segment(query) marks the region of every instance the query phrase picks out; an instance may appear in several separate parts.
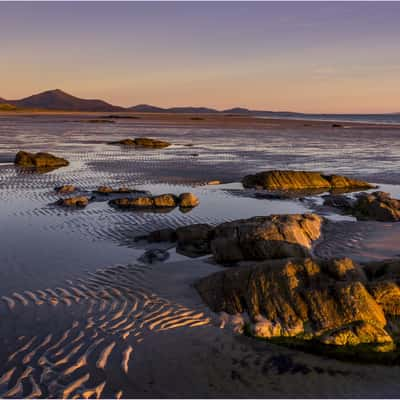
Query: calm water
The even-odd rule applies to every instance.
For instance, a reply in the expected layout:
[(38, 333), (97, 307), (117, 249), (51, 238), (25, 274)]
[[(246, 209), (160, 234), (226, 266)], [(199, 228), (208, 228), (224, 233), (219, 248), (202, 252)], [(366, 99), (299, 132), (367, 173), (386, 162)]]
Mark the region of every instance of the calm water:
[[(0, 310), (2, 321), (0, 328), (0, 397), (64, 397), (97, 395), (109, 398), (137, 395), (138, 385), (146, 386), (148, 379), (144, 365), (156, 368), (151, 355), (155, 349), (167, 348), (159, 342), (169, 334), (178, 334), (181, 329), (191, 329), (188, 341), (208, 328), (206, 337), (222, 330), (213, 328), (209, 311), (190, 286), (194, 278), (210, 273), (217, 267), (210, 265), (174, 264), (169, 262), (182, 258), (171, 250), (168, 263), (153, 266), (138, 265), (137, 259), (146, 249), (133, 241), (134, 237), (155, 229), (202, 222), (212, 224), (239, 218), (276, 213), (304, 212), (309, 210), (307, 202), (255, 199), (237, 183), (244, 174), (270, 168), (315, 170), (352, 175), (386, 184), (382, 188), (400, 196), (400, 129), (333, 129), (326, 128), (280, 129), (273, 127), (262, 129), (205, 129), (156, 125), (143, 121), (122, 120), (112, 124), (92, 124), (73, 117), (3, 117), (0, 122)], [(83, 210), (64, 210), (51, 205), (57, 198), (54, 186), (71, 183), (89, 191), (100, 185), (126, 186), (149, 190), (152, 194), (194, 192), (200, 199), (200, 205), (187, 214), (176, 209), (164, 214), (114, 210), (105, 201), (92, 203)], [(16, 152), (21, 149), (32, 151), (49, 151), (69, 159), (71, 165), (45, 174), (32, 173), (15, 167), (12, 162)], [(170, 140), (174, 145), (164, 150), (136, 150), (107, 145), (108, 141), (137, 136), (148, 136)], [(217, 179), (229, 183), (220, 187), (204, 186), (206, 181)], [(147, 394), (151, 388), (141, 388)]]

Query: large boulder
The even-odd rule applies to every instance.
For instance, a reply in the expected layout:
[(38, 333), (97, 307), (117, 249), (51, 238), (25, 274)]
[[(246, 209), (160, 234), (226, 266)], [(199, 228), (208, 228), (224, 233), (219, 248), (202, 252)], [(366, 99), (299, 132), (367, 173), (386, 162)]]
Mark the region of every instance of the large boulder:
[(373, 186), (366, 182), (357, 180), (342, 176), (336, 175), (324, 175), (318, 172), (306, 171), (274, 170), (270, 170), (251, 175), (245, 176), (242, 181), (243, 186), (246, 188), (260, 188), (268, 190), (306, 190), (325, 189), (329, 190), (340, 189), (361, 189), (372, 188)]
[(138, 138), (132, 139), (128, 138), (117, 141), (111, 142), (108, 144), (116, 144), (126, 146), (144, 147), (155, 148), (163, 148), (167, 147), (171, 145), (171, 143), (164, 141), (150, 138), (142, 137), (143, 138)]
[(247, 312), (251, 320), (251, 329), (254, 335), (267, 338), (287, 336), (306, 340), (315, 339), (327, 344), (344, 345), (354, 345), (364, 343), (385, 343), (392, 342), (384, 310), (368, 289), (368, 283), (362, 267), (347, 259), (325, 260), (314, 260), (310, 258), (293, 258), (281, 260), (271, 260), (249, 266), (227, 269), (204, 278), (196, 283), (196, 287), (202, 298), (214, 312), (225, 312), (232, 315)]
[(321, 231), (322, 218), (315, 214), (293, 214), (291, 215), (274, 215), (263, 217), (255, 217), (243, 220), (238, 220), (221, 224), (214, 229), (213, 236), (211, 243), (211, 250), (217, 262), (225, 263), (228, 262), (235, 262), (243, 260), (259, 260), (292, 257), (303, 257), (308, 256), (313, 241), (319, 238)]
[(49, 153), (42, 152), (36, 153), (31, 153), (23, 151), (19, 151), (16, 155), (15, 160), (15, 164), (22, 167), (48, 168), (60, 167), (69, 165), (69, 162), (63, 158), (57, 157)]
[(176, 207), (178, 203), (178, 198), (173, 194), (161, 194), (163, 195), (154, 196), (153, 199), (155, 207)]

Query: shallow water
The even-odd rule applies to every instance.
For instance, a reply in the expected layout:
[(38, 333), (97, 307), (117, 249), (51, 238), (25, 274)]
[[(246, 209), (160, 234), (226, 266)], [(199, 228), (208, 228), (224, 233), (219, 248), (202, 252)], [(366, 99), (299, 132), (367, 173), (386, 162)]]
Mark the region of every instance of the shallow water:
[[(243, 191), (238, 182), (243, 175), (264, 169), (281, 168), (314, 170), (351, 175), (386, 184), (381, 187), (400, 197), (400, 157), (399, 130), (342, 130), (312, 129), (205, 129), (155, 125), (145, 121), (118, 120), (115, 124), (94, 124), (81, 121), (85, 118), (59, 116), (11, 117), (0, 116), (0, 123), (0, 275), (0, 309), (2, 321), (0, 328), (0, 396), (50, 396), (64, 396), (96, 394), (116, 398), (120, 387), (128, 397), (136, 384), (128, 373), (132, 355), (146, 336), (177, 329), (211, 325), (210, 313), (198, 298), (178, 299), (177, 292), (188, 287), (194, 277), (211, 272), (217, 267), (201, 267), (184, 275), (165, 274), (162, 266), (138, 266), (137, 259), (144, 251), (143, 244), (134, 243), (134, 237), (155, 229), (202, 222), (212, 224), (250, 216), (309, 211), (312, 203), (295, 200), (279, 201), (253, 198), (251, 191)], [(59, 197), (54, 193), (54, 186), (70, 183), (84, 190), (92, 190), (101, 185), (126, 186), (150, 191), (154, 194), (193, 192), (200, 198), (200, 205), (187, 214), (175, 209), (168, 213), (121, 211), (110, 207), (106, 201), (90, 203), (87, 208), (78, 210), (60, 209), (51, 204)], [(47, 151), (63, 156), (72, 162), (69, 166), (43, 175), (18, 168), (11, 163), (16, 152), (21, 149), (32, 151)], [(108, 141), (137, 136), (147, 136), (170, 140), (174, 145), (164, 150), (137, 150), (108, 145)], [(205, 182), (218, 179), (232, 184), (206, 187)], [(166, 265), (183, 258), (170, 250), (171, 256)], [(332, 220), (355, 220), (331, 213)], [(328, 254), (333, 249), (322, 249)]]

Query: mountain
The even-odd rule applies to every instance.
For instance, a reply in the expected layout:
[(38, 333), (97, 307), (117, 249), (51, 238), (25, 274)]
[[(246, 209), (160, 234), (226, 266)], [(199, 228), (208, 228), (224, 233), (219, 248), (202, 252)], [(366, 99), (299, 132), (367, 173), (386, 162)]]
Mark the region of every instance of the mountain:
[(216, 110), (211, 108), (203, 107), (172, 107), (174, 108), (170, 108), (166, 109), (167, 112), (174, 113), (216, 113), (220, 112)]
[(251, 110), (244, 108), (239, 107), (235, 107), (235, 108), (228, 109), (223, 111), (222, 112), (226, 114), (241, 114), (239, 115), (246, 114), (251, 114), (252, 112)]
[(140, 104), (135, 106), (127, 108), (128, 111), (139, 112), (155, 112), (153, 113), (165, 112), (166, 110), (166, 109), (159, 107), (154, 106), (146, 104)]
[(71, 95), (58, 89), (47, 91), (18, 100), (4, 100), (8, 103), (20, 108), (70, 111), (97, 111), (101, 112), (124, 111), (124, 108), (115, 106), (101, 100), (93, 99), (82, 99)]

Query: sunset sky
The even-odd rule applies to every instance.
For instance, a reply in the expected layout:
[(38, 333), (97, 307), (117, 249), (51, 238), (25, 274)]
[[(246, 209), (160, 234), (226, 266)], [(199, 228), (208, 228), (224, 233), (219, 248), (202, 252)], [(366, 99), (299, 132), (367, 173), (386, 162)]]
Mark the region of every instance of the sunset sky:
[(49, 89), (59, 88), (79, 97), (101, 98), (114, 104), (128, 106), (143, 103), (165, 106), (208, 106), (221, 109), (237, 106), (259, 109), (311, 112), (345, 112), (349, 113), (400, 112), (400, 3), (291, 3), (242, 3), (238, 2), (198, 3), (74, 3), (8, 3), (0, 2), (0, 98), (16, 99)]

